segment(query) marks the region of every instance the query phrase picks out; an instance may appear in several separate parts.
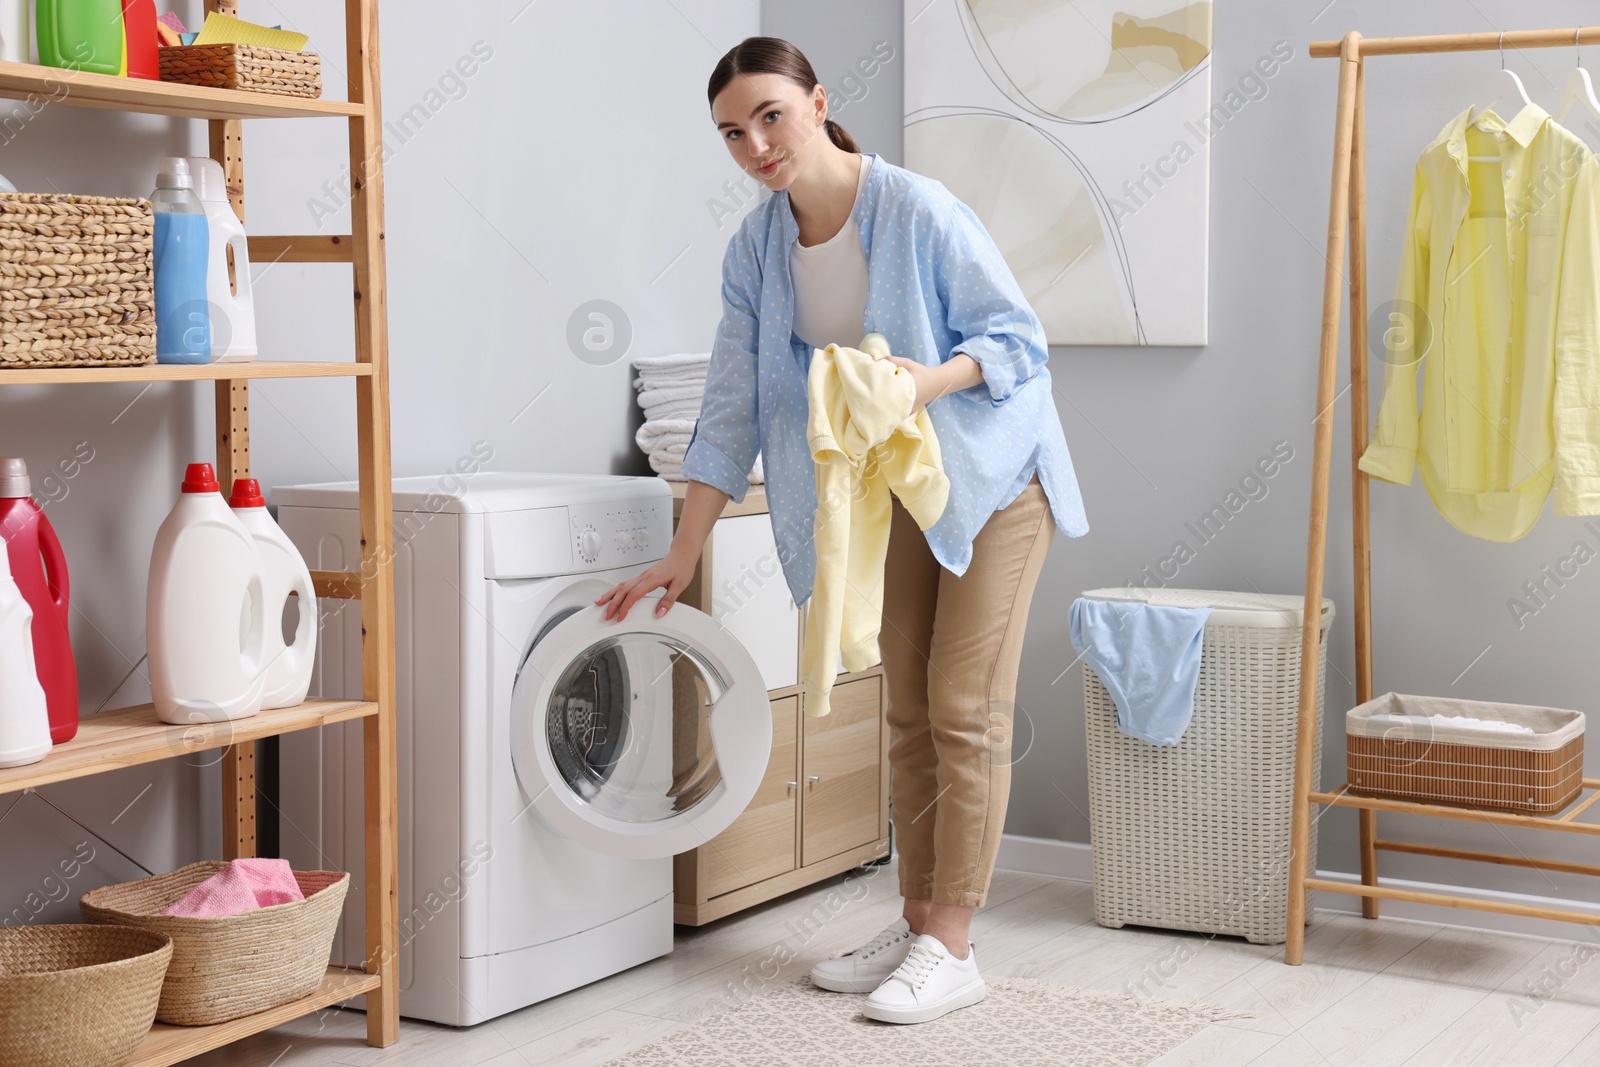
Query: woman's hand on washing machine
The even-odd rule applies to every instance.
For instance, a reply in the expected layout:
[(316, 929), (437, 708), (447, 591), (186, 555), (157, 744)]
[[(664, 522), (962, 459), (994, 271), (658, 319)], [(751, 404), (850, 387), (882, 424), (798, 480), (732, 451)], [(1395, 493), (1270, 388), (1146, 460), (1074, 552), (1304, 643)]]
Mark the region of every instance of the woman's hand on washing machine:
[(697, 557), (680, 558), (679, 554), (669, 550), (667, 556), (636, 577), (619, 583), (594, 600), (595, 605), (605, 605), (604, 619), (622, 621), (637, 601), (659, 587), (664, 590), (656, 610), (657, 617), (665, 615), (694, 574)]

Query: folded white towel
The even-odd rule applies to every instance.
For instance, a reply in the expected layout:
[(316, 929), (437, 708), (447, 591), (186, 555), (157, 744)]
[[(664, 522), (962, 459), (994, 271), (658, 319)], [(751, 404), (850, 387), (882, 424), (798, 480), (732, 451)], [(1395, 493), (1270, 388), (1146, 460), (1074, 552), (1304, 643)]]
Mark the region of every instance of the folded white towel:
[(693, 433), (696, 423), (696, 419), (665, 419), (647, 421), (641, 425), (636, 433), (636, 443), (641, 450), (647, 453), (654, 451), (658, 445), (668, 438), (677, 438), (687, 443)]
[(681, 458), (652, 455), (648, 457), (652, 469), (660, 476), (669, 480), (680, 481), (686, 481), (681, 472)]
[(644, 409), (644, 414), (647, 421), (697, 419), (700, 412), (700, 406), (699, 401), (678, 401), (661, 403)]
[(698, 382), (703, 383), (708, 373), (710, 355), (706, 354), (683, 354), (660, 357), (645, 357), (634, 362), (635, 376), (634, 383), (636, 388), (643, 388), (650, 384), (677, 384)]
[(652, 387), (643, 389), (638, 396), (638, 402), (647, 420), (655, 420), (681, 418), (696, 419), (700, 412), (703, 396), (703, 387), (698, 385), (660, 388)]
[(650, 455), (660, 459), (676, 459), (682, 461), (684, 453), (690, 449), (690, 442), (667, 442), (666, 445), (657, 445), (650, 449)]
[(641, 357), (635, 360), (633, 366), (642, 374), (663, 370), (671, 371), (686, 367), (704, 367), (709, 364), (710, 352), (702, 353), (677, 353), (648, 357)]
[(636, 389), (677, 386), (692, 386), (703, 390), (707, 377), (705, 368), (687, 369), (676, 372), (641, 375), (635, 378), (633, 384)]
[(647, 381), (641, 386), (637, 401), (642, 409), (658, 403), (689, 400), (698, 404), (704, 393), (704, 383), (702, 379), (699, 383), (689, 382), (662, 384)]

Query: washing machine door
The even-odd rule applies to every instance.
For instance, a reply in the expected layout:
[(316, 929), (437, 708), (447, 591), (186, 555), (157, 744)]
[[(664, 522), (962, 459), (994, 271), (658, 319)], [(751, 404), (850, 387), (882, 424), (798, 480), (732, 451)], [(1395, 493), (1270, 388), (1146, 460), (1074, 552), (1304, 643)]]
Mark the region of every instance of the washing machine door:
[(547, 828), (597, 850), (626, 858), (668, 857), (703, 845), (730, 825), (747, 808), (765, 773), (771, 750), (771, 716), (762, 674), (746, 649), (706, 614), (679, 603), (658, 619), (659, 591), (637, 600), (624, 621), (605, 620), (600, 606), (581, 607), (536, 638), (519, 671), (512, 695), (511, 734), (513, 764), (526, 800)]

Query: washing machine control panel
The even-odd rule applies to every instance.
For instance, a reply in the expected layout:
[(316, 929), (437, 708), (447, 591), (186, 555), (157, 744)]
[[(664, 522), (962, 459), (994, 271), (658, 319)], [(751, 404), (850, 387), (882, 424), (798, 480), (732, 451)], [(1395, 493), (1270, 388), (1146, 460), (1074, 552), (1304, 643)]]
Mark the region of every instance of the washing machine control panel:
[(572, 538), (573, 562), (581, 570), (596, 570), (661, 559), (666, 553), (672, 537), (672, 499), (567, 505)]

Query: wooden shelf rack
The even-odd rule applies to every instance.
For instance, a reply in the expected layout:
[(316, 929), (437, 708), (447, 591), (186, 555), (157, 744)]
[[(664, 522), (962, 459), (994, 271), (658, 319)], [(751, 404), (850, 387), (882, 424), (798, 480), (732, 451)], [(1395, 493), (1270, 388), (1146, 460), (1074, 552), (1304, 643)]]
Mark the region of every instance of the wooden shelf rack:
[[(209, 119), (211, 156), (221, 162), (234, 211), (245, 220), (242, 119), (330, 118), (347, 122), (352, 231), (349, 235), (257, 236), (249, 238), (252, 260), (351, 263), (356, 352), (354, 362), (256, 362), (194, 366), (0, 369), (0, 385), (189, 381), (214, 382), (218, 477), (225, 497), (236, 479), (250, 476), (249, 381), (267, 378), (344, 378), (353, 379), (363, 557), (358, 572), (318, 572), (318, 595), (360, 599), (363, 631), (363, 700), (316, 700), (226, 723), (171, 726), (159, 722), (149, 704), (85, 717), (77, 736), (34, 765), (0, 771), (0, 795), (208, 749), (222, 751), (224, 856), (231, 859), (255, 853), (254, 740), (357, 718), (363, 722), (365, 969), (331, 968), (317, 993), (247, 1018), (205, 1027), (154, 1026), (129, 1063), (143, 1067), (176, 1063), (226, 1043), (366, 994), (368, 1044), (381, 1047), (398, 1040), (398, 937), (395, 695), (389, 389), (377, 0), (344, 0), (349, 101), (315, 100), (110, 76), (0, 61), (0, 98), (37, 99), (60, 105)], [(205, 10), (236, 16), (236, 0), (206, 0)]]
[[(1600, 866), (1377, 839), (1376, 816), (1381, 811), (1599, 836), (1600, 827), (1576, 819), (1600, 798), (1600, 779), (1583, 779), (1588, 796), (1557, 817), (1535, 817), (1463, 807), (1352, 795), (1345, 784), (1331, 791), (1311, 790), (1319, 643), (1318, 610), (1323, 594), (1334, 410), (1336, 405), (1341, 291), (1348, 242), (1351, 455), (1353, 503), (1355, 689), (1357, 704), (1372, 700), (1371, 594), (1369, 476), (1356, 465), (1367, 446), (1368, 409), (1364, 63), (1368, 56), (1433, 54), (1513, 48), (1566, 47), (1600, 43), (1600, 27), (1367, 39), (1353, 30), (1341, 39), (1312, 42), (1310, 56), (1340, 60), (1323, 298), (1303, 630), (1285, 963), (1302, 963), (1307, 890), (1361, 895), (1363, 916), (1376, 919), (1381, 898), (1600, 926), (1600, 914), (1530, 906), (1470, 896), (1402, 889), (1378, 884), (1377, 853), (1382, 850), (1600, 876)], [(1362, 882), (1350, 883), (1312, 877), (1306, 863), (1312, 804), (1358, 808)]]

